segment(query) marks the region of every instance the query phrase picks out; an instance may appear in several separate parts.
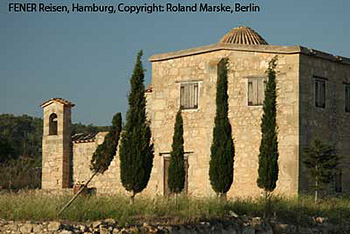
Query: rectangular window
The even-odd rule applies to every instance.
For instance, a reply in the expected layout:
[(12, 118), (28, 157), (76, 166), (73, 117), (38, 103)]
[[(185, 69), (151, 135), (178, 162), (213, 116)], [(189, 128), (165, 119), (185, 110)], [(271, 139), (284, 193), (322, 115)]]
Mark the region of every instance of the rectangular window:
[(350, 84), (346, 84), (345, 87), (345, 112), (350, 112)]
[(266, 81), (266, 79), (264, 78), (249, 78), (248, 81), (248, 104), (249, 106), (253, 106), (262, 105), (265, 97)]
[(198, 107), (198, 83), (182, 83), (180, 87), (180, 107), (182, 110), (187, 109), (197, 109)]
[(319, 79), (315, 79), (315, 105), (316, 107), (325, 108), (326, 88), (326, 84), (325, 80)]

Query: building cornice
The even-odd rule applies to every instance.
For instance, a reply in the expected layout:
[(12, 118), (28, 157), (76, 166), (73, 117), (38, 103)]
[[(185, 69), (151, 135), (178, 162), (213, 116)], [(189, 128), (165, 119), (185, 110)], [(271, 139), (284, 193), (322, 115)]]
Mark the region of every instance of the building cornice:
[(345, 57), (339, 56), (335, 56), (331, 54), (297, 45), (293, 46), (288, 46), (266, 45), (247, 45), (233, 44), (217, 43), (215, 44), (193, 48), (172, 52), (168, 53), (156, 54), (150, 57), (149, 60), (151, 62), (155, 62), (162, 61), (184, 57), (189, 56), (207, 53), (223, 50), (239, 51), (252, 52), (271, 53), (276, 54), (303, 54), (311, 56), (317, 57), (339, 63), (350, 65), (350, 59)]

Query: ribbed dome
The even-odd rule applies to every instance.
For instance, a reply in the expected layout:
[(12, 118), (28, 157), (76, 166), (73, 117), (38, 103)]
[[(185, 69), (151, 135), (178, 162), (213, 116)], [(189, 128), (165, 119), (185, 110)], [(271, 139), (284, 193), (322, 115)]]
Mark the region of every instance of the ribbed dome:
[(220, 43), (234, 44), (253, 45), (268, 45), (268, 43), (256, 32), (252, 29), (248, 27), (243, 26), (239, 26), (239, 27), (231, 29), (227, 34), (223, 36), (219, 42)]

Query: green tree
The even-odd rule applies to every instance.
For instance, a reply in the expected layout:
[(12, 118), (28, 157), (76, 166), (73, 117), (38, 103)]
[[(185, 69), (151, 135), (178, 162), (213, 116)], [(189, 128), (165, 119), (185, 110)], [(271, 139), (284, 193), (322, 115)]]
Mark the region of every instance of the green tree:
[(11, 159), (5, 163), (0, 165), (0, 187), (8, 189), (23, 189), (23, 188), (27, 189), (40, 188), (41, 182), (41, 158), (24, 157), (20, 157), (16, 159)]
[(227, 69), (228, 59), (225, 58), (220, 61), (218, 65), (218, 76), (216, 98), (216, 108), (215, 125), (213, 131), (213, 141), (211, 147), (211, 154), (209, 174), (211, 184), (214, 191), (221, 197), (225, 197), (232, 184), (233, 180), (234, 147), (234, 144), (232, 138), (232, 131), (228, 116), (228, 105), (227, 82)]
[(15, 159), (21, 156), (36, 158), (41, 157), (41, 149), (42, 127), (42, 119), (33, 117), (26, 115), (19, 116), (15, 116), (11, 114), (2, 114), (0, 117), (0, 136), (12, 150), (10, 155), (7, 155), (11, 158)]
[(183, 143), (184, 145), (183, 132), (183, 120), (181, 115), (181, 111), (179, 109), (176, 116), (176, 120), (174, 128), (174, 132), (172, 146), (172, 150), (170, 154), (171, 155), (170, 162), (168, 170), (168, 185), (171, 192), (176, 194), (181, 193), (184, 188), (185, 182), (185, 175), (184, 152), (184, 148)]
[(110, 127), (108, 126), (95, 126), (91, 124), (87, 125), (85, 125), (81, 123), (74, 123), (76, 124), (72, 124), (71, 129), (71, 134), (73, 135), (81, 133), (88, 134), (95, 134), (99, 132), (105, 131), (109, 131), (110, 129)]
[(314, 184), (313, 188), (314, 192), (314, 199), (316, 204), (318, 198), (318, 194), (320, 190), (324, 189), (326, 185), (333, 181), (334, 177), (334, 169), (338, 166), (339, 162), (339, 158), (336, 153), (336, 149), (332, 146), (328, 145), (324, 143), (318, 139), (314, 139), (311, 143), (311, 147), (305, 147), (303, 154), (303, 162), (306, 167), (308, 171), (309, 176)]
[(111, 125), (110, 130), (108, 133), (105, 137), (104, 142), (97, 147), (92, 157), (90, 169), (94, 172), (100, 173), (103, 174), (108, 168), (116, 153), (122, 127), (122, 118), (121, 113), (118, 113), (114, 115), (112, 122), (112, 127)]
[(279, 170), (278, 165), (278, 158), (279, 154), (278, 149), (278, 144), (277, 133), (278, 127), (276, 121), (276, 74), (275, 70), (277, 63), (277, 57), (275, 57), (269, 62), (269, 66), (267, 70), (268, 77), (268, 81), (266, 87), (265, 94), (265, 98), (263, 104), (263, 112), (261, 126), (261, 132), (262, 136), (259, 151), (259, 163), (257, 185), (265, 191), (265, 200), (268, 196), (268, 193), (273, 191), (275, 189), (278, 178), (278, 174)]
[(13, 152), (13, 150), (7, 139), (4, 138), (0, 136), (0, 164), (4, 163), (11, 159)]
[(131, 90), (128, 97), (129, 108), (126, 117), (126, 123), (122, 133), (120, 151), (120, 172), (122, 184), (126, 190), (132, 193), (131, 198), (131, 203), (133, 203), (135, 195), (143, 190), (147, 186), (150, 176), (153, 164), (153, 144), (151, 144), (151, 132), (149, 124), (146, 117), (146, 106), (144, 82), (144, 71), (141, 60), (142, 51), (139, 51), (136, 62), (130, 82), (131, 86)]

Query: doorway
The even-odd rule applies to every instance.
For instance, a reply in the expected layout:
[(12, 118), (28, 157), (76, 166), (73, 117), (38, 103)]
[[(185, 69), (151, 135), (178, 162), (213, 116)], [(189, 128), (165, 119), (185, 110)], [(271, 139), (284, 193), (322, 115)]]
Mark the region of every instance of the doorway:
[[(164, 196), (168, 196), (171, 195), (168, 185), (168, 170), (170, 162), (170, 156), (165, 156), (167, 157), (164, 157), (164, 192)], [(182, 192), (182, 194), (187, 194), (188, 190), (188, 166), (189, 168), (188, 161), (188, 157), (185, 156), (184, 160), (185, 168), (185, 183), (184, 188)]]

